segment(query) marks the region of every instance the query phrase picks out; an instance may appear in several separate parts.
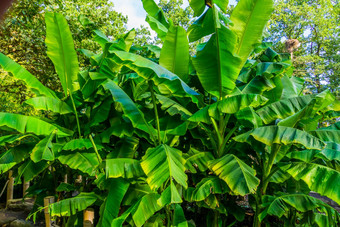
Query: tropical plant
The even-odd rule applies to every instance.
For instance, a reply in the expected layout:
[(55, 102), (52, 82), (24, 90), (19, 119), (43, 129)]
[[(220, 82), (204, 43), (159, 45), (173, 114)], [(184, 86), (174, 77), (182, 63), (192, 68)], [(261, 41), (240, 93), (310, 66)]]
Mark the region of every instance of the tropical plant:
[[(273, 9), (271, 0), (240, 0), (229, 18), (225, 13), (228, 2), (221, 0), (210, 1), (194, 0), (189, 2), (197, 18), (187, 29), (173, 24), (153, 0), (142, 0), (150, 26), (164, 42), (161, 50), (152, 44), (139, 49), (131, 45), (135, 36), (134, 29), (114, 42), (102, 32), (94, 31), (94, 40), (103, 48), (100, 54), (86, 54), (91, 64), (83, 71), (79, 71), (77, 57), (66, 21), (60, 14), (50, 13), (46, 15), (47, 34), (46, 38), (47, 54), (54, 64), (63, 89), (63, 93), (53, 91), (45, 87), (23, 68), (4, 55), (0, 54), (0, 65), (13, 76), (23, 81), (37, 95), (25, 103), (48, 113), (46, 119), (0, 112), (0, 127), (12, 133), (0, 138), (0, 144), (11, 148), (0, 155), (0, 173), (12, 169), (19, 183), (22, 176), (27, 181), (32, 180), (36, 183), (29, 188), (29, 195), (36, 195), (36, 208), (32, 213), (42, 209), (42, 198), (47, 195), (57, 196), (57, 202), (49, 206), (50, 214), (66, 225), (79, 226), (82, 211), (91, 206), (96, 208), (98, 226), (121, 226), (127, 224), (134, 226), (231, 226), (246, 219), (246, 213), (251, 213), (253, 226), (261, 226), (261, 223), (276, 225), (303, 225), (334, 226), (340, 223), (339, 213), (329, 205), (308, 195), (311, 189), (340, 203), (339, 177), (340, 127), (338, 123), (327, 127), (322, 127), (328, 120), (339, 118), (340, 102), (328, 91), (315, 95), (303, 95), (302, 90), (304, 81), (292, 75), (293, 70), (289, 56), (274, 52), (268, 43), (262, 43), (262, 33)], [(189, 56), (189, 42), (200, 41), (195, 56)], [(137, 54), (143, 51), (143, 56)]]

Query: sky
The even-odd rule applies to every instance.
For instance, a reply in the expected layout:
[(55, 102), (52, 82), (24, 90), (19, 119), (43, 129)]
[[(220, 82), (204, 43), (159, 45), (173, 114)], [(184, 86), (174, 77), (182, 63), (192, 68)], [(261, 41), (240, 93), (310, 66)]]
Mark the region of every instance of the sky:
[[(149, 28), (149, 24), (145, 21), (146, 15), (146, 14), (143, 8), (141, 0), (111, 0), (114, 4), (115, 5), (114, 10), (121, 13), (125, 16), (129, 16), (128, 17), (127, 29), (129, 30), (133, 28), (137, 28), (141, 25), (143, 25)], [(184, 0), (183, 3), (183, 7), (187, 7), (189, 5), (188, 0)], [(235, 0), (231, 0), (229, 1), (230, 3), (229, 4), (233, 5), (235, 4)], [(155, 0), (156, 3), (160, 2), (158, 1), (160, 0)]]

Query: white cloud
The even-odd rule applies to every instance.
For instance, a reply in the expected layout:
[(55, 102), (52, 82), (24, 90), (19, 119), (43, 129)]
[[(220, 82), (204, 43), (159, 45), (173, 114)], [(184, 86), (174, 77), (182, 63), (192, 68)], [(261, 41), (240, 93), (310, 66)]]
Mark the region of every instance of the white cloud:
[(114, 10), (121, 13), (125, 16), (128, 16), (127, 29), (137, 28), (141, 25), (147, 26), (148, 28), (148, 24), (145, 20), (146, 14), (143, 8), (141, 0), (111, 0), (114, 4)]

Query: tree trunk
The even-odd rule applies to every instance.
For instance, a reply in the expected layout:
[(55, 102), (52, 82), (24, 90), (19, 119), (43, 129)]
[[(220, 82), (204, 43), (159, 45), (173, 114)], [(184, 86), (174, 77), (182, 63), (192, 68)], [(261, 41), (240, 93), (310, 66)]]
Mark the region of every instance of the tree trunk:
[(55, 200), (54, 196), (48, 196), (44, 198), (44, 204), (45, 210), (44, 208), (45, 219), (46, 227), (51, 227), (52, 225), (51, 216), (50, 218), (49, 210), (48, 206), (52, 203), (56, 202), (55, 201)]
[(13, 198), (13, 194), (14, 182), (14, 178), (12, 177), (13, 173), (12, 169), (11, 171), (10, 169), (8, 179), (9, 181), (7, 187), (7, 194), (6, 207), (8, 204), (10, 199), (11, 201)]

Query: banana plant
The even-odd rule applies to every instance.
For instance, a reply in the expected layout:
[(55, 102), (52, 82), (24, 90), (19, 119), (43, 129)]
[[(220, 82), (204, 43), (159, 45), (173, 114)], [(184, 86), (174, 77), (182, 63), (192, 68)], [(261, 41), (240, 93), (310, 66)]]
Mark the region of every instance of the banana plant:
[[(273, 9), (273, 0), (240, 0), (230, 16), (226, 15), (228, 4), (227, 0), (190, 0), (196, 19), (187, 30), (172, 23), (153, 0), (141, 0), (148, 15), (146, 20), (164, 43), (161, 48), (153, 46), (135, 47), (133, 41), (136, 34), (134, 29), (113, 41), (101, 31), (95, 30), (92, 38), (101, 46), (101, 51), (78, 50), (90, 60), (85, 68), (79, 69), (77, 55), (67, 21), (58, 13), (46, 13), (46, 39), (47, 53), (54, 65), (64, 91), (53, 91), (43, 85), (32, 75), (9, 58), (0, 53), (0, 66), (15, 78), (22, 80), (35, 96), (24, 103), (44, 113), (39, 116), (27, 116), (0, 112), (0, 127), (9, 133), (0, 138), (0, 145), (8, 148), (0, 157), (0, 173), (13, 170), (18, 184), (22, 178), (35, 183), (29, 188), (28, 196), (37, 195), (32, 217), (44, 209), (42, 199), (48, 195), (56, 196), (58, 202), (49, 205), (49, 211), (59, 224), (67, 226), (80, 226), (83, 210), (93, 206), (96, 212), (96, 226), (200, 226), (231, 226), (245, 221), (247, 213), (253, 213), (249, 225), (259, 226), (263, 224), (289, 226), (299, 224), (323, 226), (337, 226), (340, 221), (338, 212), (327, 204), (308, 195), (311, 190), (340, 203), (339, 124), (324, 125), (339, 118), (339, 101), (328, 91), (311, 95), (303, 95), (304, 81), (294, 76), (289, 56), (275, 52), (268, 43), (262, 43), (263, 31)], [(194, 56), (190, 56), (189, 44), (196, 41), (200, 42)]]

